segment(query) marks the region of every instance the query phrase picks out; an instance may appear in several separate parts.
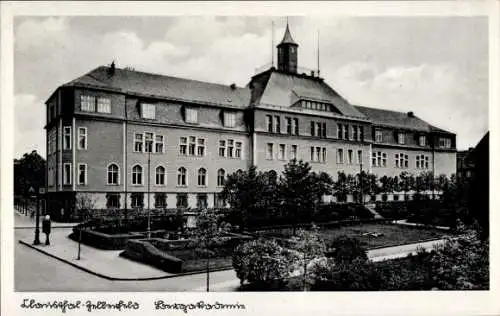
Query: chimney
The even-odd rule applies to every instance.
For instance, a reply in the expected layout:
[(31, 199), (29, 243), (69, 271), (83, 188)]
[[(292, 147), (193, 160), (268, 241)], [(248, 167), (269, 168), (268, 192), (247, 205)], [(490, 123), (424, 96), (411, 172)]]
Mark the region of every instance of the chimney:
[(415, 112), (411, 111), (407, 113), (408, 117), (414, 117), (414, 113)]
[(236, 84), (234, 83), (233, 82), (230, 86), (231, 90), (236, 90)]
[(109, 68), (108, 69), (108, 74), (109, 76), (113, 76), (115, 73), (115, 64), (114, 60), (113, 60)]

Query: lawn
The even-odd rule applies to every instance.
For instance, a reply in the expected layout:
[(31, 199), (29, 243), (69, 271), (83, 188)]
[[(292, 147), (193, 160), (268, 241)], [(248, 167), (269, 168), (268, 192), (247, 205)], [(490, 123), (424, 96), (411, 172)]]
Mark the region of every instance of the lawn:
[[(434, 238), (440, 238), (448, 236), (450, 235), (446, 233), (433, 228), (420, 228), (387, 224), (361, 224), (361, 225), (324, 229), (320, 229), (320, 236), (326, 241), (332, 241), (337, 237), (345, 235), (359, 239), (369, 249), (381, 247), (386, 247), (412, 243)], [(371, 235), (367, 234), (374, 233)]]
[[(417, 227), (413, 227), (389, 224), (359, 224), (352, 226), (344, 226), (332, 228), (321, 228), (319, 232), (321, 238), (325, 240), (327, 244), (337, 238), (344, 235), (358, 239), (369, 249), (381, 247), (386, 247), (412, 243), (430, 239), (435, 239), (449, 236), (448, 233), (433, 228)], [(292, 233), (292, 229), (274, 229), (271, 231), (263, 232), (263, 236), (289, 238)]]

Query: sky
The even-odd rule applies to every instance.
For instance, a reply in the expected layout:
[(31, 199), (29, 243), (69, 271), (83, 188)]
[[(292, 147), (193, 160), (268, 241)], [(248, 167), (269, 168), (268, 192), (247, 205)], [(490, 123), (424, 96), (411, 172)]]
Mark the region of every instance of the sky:
[[(218, 83), (245, 86), (259, 67), (271, 63), (271, 52), (276, 57), (271, 25), (274, 21), (274, 44), (282, 39), (287, 17), (186, 16), (182, 17), (91, 17), (83, 16), (61, 17), (33, 17), (25, 16), (14, 19), (14, 80), (15, 158), (36, 149), (45, 158), (45, 101), (58, 86), (74, 79), (101, 65), (108, 65), (114, 60), (118, 68), (132, 67), (138, 70)], [(488, 21), (486, 17), (359, 17), (293, 16), (288, 18), (292, 36), (299, 45), (299, 66), (313, 69), (317, 69), (318, 31), (320, 36), (319, 46), (321, 75), (336, 91), (353, 104), (407, 112), (412, 111), (419, 117), (436, 126), (457, 133), (457, 146), (459, 150), (475, 146), (488, 129)]]

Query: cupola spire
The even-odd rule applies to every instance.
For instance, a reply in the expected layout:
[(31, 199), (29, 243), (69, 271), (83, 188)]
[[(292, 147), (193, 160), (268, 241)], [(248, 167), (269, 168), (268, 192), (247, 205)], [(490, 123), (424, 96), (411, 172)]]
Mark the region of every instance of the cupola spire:
[(278, 70), (280, 71), (292, 73), (297, 73), (298, 55), (298, 44), (294, 41), (292, 37), (287, 19), (286, 29), (282, 40), (277, 47), (278, 51)]

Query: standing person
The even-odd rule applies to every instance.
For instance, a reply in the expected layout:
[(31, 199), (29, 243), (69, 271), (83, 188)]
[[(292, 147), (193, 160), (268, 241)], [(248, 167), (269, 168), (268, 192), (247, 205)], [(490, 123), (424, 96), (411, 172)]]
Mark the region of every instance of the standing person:
[(46, 215), (44, 219), (43, 220), (42, 227), (42, 231), (46, 236), (46, 240), (45, 245), (50, 245), (49, 234), (50, 236), (51, 230), (51, 224), (50, 215)]

